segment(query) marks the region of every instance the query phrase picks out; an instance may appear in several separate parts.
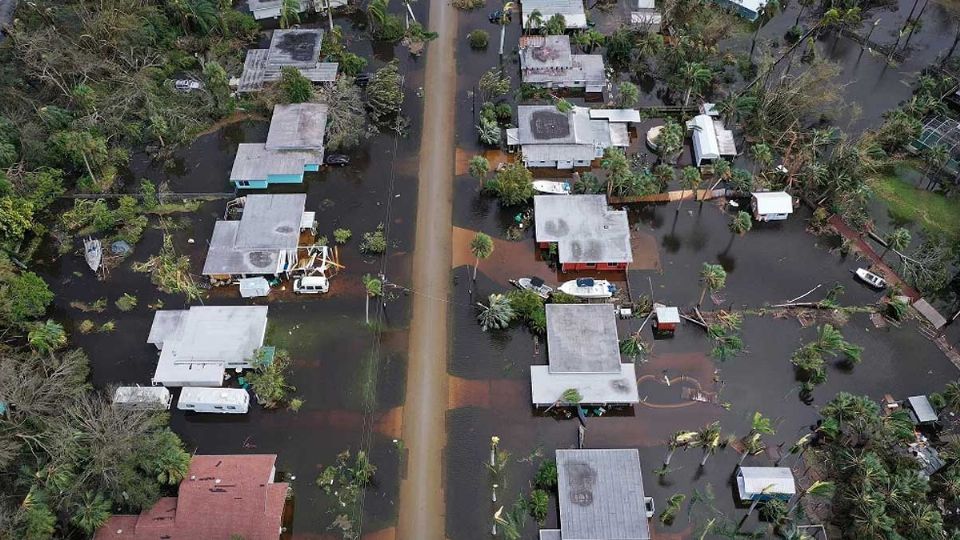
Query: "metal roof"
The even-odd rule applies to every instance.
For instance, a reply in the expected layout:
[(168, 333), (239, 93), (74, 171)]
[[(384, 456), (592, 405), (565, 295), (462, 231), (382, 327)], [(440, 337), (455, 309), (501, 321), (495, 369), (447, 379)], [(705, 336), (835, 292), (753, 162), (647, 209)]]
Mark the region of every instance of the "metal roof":
[(302, 175), (307, 165), (319, 165), (323, 163), (323, 150), (300, 151), (296, 150), (273, 150), (267, 149), (265, 143), (240, 143), (237, 152), (230, 175), (231, 182), (267, 180), (271, 175)]
[(761, 215), (770, 214), (789, 214), (793, 212), (793, 207), (792, 198), (787, 192), (757, 192), (751, 194), (756, 202), (757, 213)]
[(676, 307), (659, 306), (654, 309), (658, 323), (680, 323), (680, 317), (678, 308)]
[(619, 373), (620, 357), (616, 317), (613, 309), (607, 304), (546, 304), (547, 343), (550, 372), (555, 373)]
[(267, 57), (267, 64), (271, 67), (277, 69), (281, 67), (312, 68), (316, 66), (320, 53), (323, 34), (323, 29), (278, 29), (273, 31)]
[(561, 536), (563, 540), (649, 540), (650, 532), (645, 509), (643, 484), (639, 454), (636, 449), (572, 449), (556, 451), (558, 477), (559, 511)]
[(720, 150), (714, 123), (712, 117), (705, 115), (699, 115), (687, 122), (687, 128), (692, 130), (693, 147), (697, 164), (702, 160), (712, 160), (719, 159), (720, 155)]
[(242, 406), (249, 403), (249, 394), (245, 389), (234, 388), (186, 387), (181, 390), (178, 400), (178, 405), (188, 403), (199, 404), (235, 405)]
[(583, 0), (522, 0), (521, 4), (523, 19), (523, 28), (529, 28), (528, 20), (530, 15), (533, 11), (539, 11), (545, 24), (554, 14), (560, 14), (564, 16), (567, 29), (577, 28), (582, 29), (587, 28), (587, 23)]
[(561, 530), (557, 529), (541, 529), (539, 532), (539, 540), (562, 540)]
[(916, 396), (908, 397), (907, 401), (916, 416), (919, 423), (929, 423), (938, 421), (938, 416), (926, 395)]
[(572, 57), (570, 37), (566, 35), (551, 35), (547, 36), (521, 36), (519, 50), (521, 70), (559, 70), (571, 68)]
[(235, 246), (240, 249), (294, 249), (298, 246), (301, 221), (306, 202), (306, 194), (279, 194), (275, 195), (246, 195), (244, 207), (236, 237)]
[(159, 328), (151, 328), (150, 338), (158, 339), (162, 346), (157, 368), (153, 379), (154, 383), (175, 386), (182, 385), (217, 386), (221, 384), (225, 366), (248, 366), (258, 348), (263, 344), (267, 322), (268, 306), (192, 306), (178, 317), (180, 324), (171, 327), (170, 322), (173, 318), (161, 315), (165, 311), (158, 311), (153, 322)]
[(582, 397), (581, 403), (594, 405), (629, 405), (639, 403), (639, 398), (635, 363), (621, 363), (615, 373), (555, 373), (550, 371), (550, 366), (540, 365), (530, 366), (532, 405), (545, 407), (554, 404), (567, 389), (576, 389)]
[(328, 109), (327, 104), (309, 103), (275, 105), (265, 146), (266, 150), (314, 150), (323, 151)]
[[(255, 19), (260, 19), (276, 17), (280, 17), (283, 0), (248, 0), (247, 4)], [(298, 12), (305, 12), (312, 4), (312, 0), (300, 0)]]
[(796, 492), (794, 476), (790, 468), (786, 467), (739, 467), (736, 478), (738, 491), (741, 500), (747, 501), (757, 497), (771, 497), (781, 495), (793, 496)]
[(641, 10), (646, 9), (654, 9), (656, 8), (655, 4), (655, 0), (636, 0), (636, 8)]
[(535, 234), (537, 242), (557, 242), (560, 263), (611, 263), (632, 262), (629, 222), (625, 211), (616, 211), (608, 209), (605, 195), (574, 195), (560, 196), (547, 195), (534, 197)]
[(589, 114), (591, 119), (599, 120), (603, 119), (611, 123), (640, 123), (642, 120), (639, 110), (633, 109), (590, 109)]
[(589, 162), (602, 156), (602, 152), (600, 152), (592, 145), (562, 144), (537, 144), (531, 145), (529, 144), (522, 147), (522, 156), (525, 163), (530, 162), (582, 161)]

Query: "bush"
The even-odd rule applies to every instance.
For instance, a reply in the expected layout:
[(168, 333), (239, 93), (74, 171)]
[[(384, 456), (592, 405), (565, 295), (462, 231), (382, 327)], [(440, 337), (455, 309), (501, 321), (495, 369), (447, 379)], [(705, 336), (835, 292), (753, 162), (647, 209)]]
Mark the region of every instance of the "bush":
[(53, 300), (54, 296), (44, 280), (36, 274), (30, 271), (10, 277), (5, 284), (0, 285), (0, 299), (3, 305), (1, 309), (6, 312), (7, 319), (15, 324), (22, 324), (43, 315), (49, 305)]
[(536, 489), (531, 492), (528, 504), (528, 511), (530, 516), (540, 525), (544, 525), (547, 516), (549, 505), (549, 495), (543, 490)]
[(333, 234), (336, 243), (341, 245), (349, 241), (352, 236), (352, 231), (349, 229), (339, 228), (334, 230)]
[(556, 489), (558, 480), (557, 464), (555, 460), (546, 460), (541, 463), (534, 480), (534, 485), (541, 490), (549, 490)]
[(533, 197), (534, 193), (532, 185), (532, 175), (520, 161), (508, 165), (498, 172), (493, 180), (487, 183), (487, 189), (494, 193), (504, 206), (515, 206), (526, 202)]
[(125, 312), (130, 311), (136, 307), (137, 303), (137, 298), (134, 296), (127, 293), (124, 293), (122, 297), (116, 300), (115, 304), (117, 308), (121, 311)]
[(353, 53), (345, 51), (338, 58), (341, 72), (347, 76), (354, 77), (363, 71), (367, 64), (367, 59)]
[(313, 96), (313, 86), (311, 81), (302, 75), (298, 69), (291, 67), (284, 67), (281, 71), (281, 76), (279, 84), (283, 100), (287, 103), (301, 103), (308, 102)]
[(455, 8), (463, 10), (473, 10), (484, 7), (486, 0), (453, 0), (452, 4)]
[(471, 48), (477, 50), (487, 49), (489, 42), (489, 35), (486, 31), (479, 29), (471, 31), (468, 35), (468, 38)]
[(364, 233), (361, 241), (360, 250), (362, 253), (373, 254), (381, 254), (386, 251), (387, 245), (384, 229), (384, 225), (380, 223), (375, 231)]
[(254, 371), (247, 376), (259, 403), (266, 408), (275, 408), (285, 399), (288, 390), (295, 390), (295, 388), (287, 384), (286, 379), (289, 362), (289, 356), (287, 352), (281, 349), (276, 349), (272, 362), (267, 363), (262, 349), (258, 353), (253, 363)]

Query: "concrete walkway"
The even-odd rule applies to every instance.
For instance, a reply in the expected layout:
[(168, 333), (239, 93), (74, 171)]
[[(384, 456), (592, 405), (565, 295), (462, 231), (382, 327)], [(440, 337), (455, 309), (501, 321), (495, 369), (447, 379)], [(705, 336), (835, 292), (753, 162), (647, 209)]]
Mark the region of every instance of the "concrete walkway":
[(401, 482), (397, 539), (439, 540), (445, 537), (444, 460), (447, 390), (448, 320), (447, 301), (451, 279), (452, 193), (455, 156), (455, 146), (453, 133), (456, 83), (455, 46), (454, 39), (457, 28), (457, 13), (447, 0), (431, 0), (428, 28), (439, 32), (439, 38), (429, 46), (424, 86), (426, 93), (420, 156), (418, 204), (413, 271), (414, 296), (402, 431), (404, 443), (408, 449), (405, 474)]

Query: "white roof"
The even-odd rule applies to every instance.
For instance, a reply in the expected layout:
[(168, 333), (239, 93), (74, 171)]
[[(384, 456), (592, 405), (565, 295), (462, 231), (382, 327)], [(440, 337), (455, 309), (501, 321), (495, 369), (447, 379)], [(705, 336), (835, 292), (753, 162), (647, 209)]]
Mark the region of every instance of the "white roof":
[(672, 307), (660, 306), (655, 309), (656, 318), (659, 323), (680, 323), (680, 317), (678, 307)]
[(610, 146), (619, 147), (625, 148), (630, 146), (629, 130), (627, 124), (623, 123), (610, 123), (608, 126), (610, 138)]
[(253, 277), (253, 278), (238, 279), (239, 289), (241, 296), (245, 298), (267, 296), (270, 291), (270, 286), (268, 281), (263, 277)]
[(506, 134), (506, 142), (508, 146), (515, 146), (519, 144), (519, 132), (518, 128), (508, 128), (505, 130)]
[(222, 382), (225, 367), (249, 367), (257, 349), (263, 345), (267, 322), (268, 306), (192, 306), (176, 318), (178, 324), (171, 324), (172, 317), (165, 315), (166, 311), (157, 311), (150, 335), (150, 342), (161, 344), (161, 352), (153, 382), (167, 386), (219, 386)]
[(655, 0), (636, 0), (636, 9), (655, 9)]
[(737, 475), (737, 485), (740, 498), (745, 501), (751, 500), (756, 497), (789, 496), (796, 494), (795, 481), (791, 469), (787, 467), (739, 467)]
[(557, 242), (560, 263), (629, 263), (633, 261), (628, 218), (625, 211), (609, 210), (605, 195), (568, 195), (560, 197), (549, 195), (541, 196), (534, 196), (535, 235), (537, 242)]
[(548, 365), (534, 365), (530, 367), (532, 398), (532, 404), (539, 406), (548, 406), (556, 402), (566, 390), (573, 388), (580, 392), (583, 404), (618, 404), (622, 405), (639, 403), (639, 397), (636, 378), (635, 363), (621, 363), (616, 373), (552, 373)]
[(303, 175), (306, 165), (319, 165), (323, 163), (323, 150), (292, 150), (280, 151), (268, 149), (265, 143), (242, 143), (238, 145), (237, 152), (230, 174), (230, 180), (235, 183), (242, 181), (260, 181), (267, 180), (270, 176), (289, 175)]
[(328, 109), (327, 104), (311, 103), (297, 103), (295, 104), (279, 104), (274, 107), (269, 130), (265, 146), (266, 150), (314, 150), (323, 151)]
[(693, 147), (697, 164), (703, 160), (715, 160), (720, 158), (720, 150), (713, 120), (709, 115), (699, 115), (687, 122), (687, 126), (692, 132)]
[(591, 119), (604, 119), (611, 123), (640, 123), (642, 120), (639, 110), (633, 109), (590, 109), (589, 114)]
[(583, 0), (522, 0), (521, 4), (523, 20), (523, 28), (528, 28), (528, 18), (533, 11), (539, 11), (542, 17), (544, 24), (555, 14), (560, 14), (564, 16), (567, 29), (583, 29), (587, 28), (587, 23)]
[(191, 387), (186, 387), (181, 390), (178, 402), (178, 406), (183, 403), (229, 405), (237, 405), (242, 406), (249, 403), (249, 394), (245, 389), (231, 388)]
[(772, 214), (789, 214), (793, 212), (792, 196), (785, 192), (756, 192), (758, 193), (751, 193), (756, 202), (757, 213), (761, 215)]
[(740, 6), (746, 9), (755, 14), (759, 13), (761, 7), (765, 5), (767, 1), (761, 0), (728, 0), (732, 3)]
[(547, 347), (549, 365), (551, 373), (620, 373), (620, 356), (616, 316), (609, 304), (546, 304)]

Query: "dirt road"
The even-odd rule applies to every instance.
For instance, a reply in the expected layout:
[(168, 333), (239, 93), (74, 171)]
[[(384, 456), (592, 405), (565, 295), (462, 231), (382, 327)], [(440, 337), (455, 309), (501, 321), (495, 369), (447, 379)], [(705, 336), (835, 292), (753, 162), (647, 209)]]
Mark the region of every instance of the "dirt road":
[(398, 530), (398, 540), (418, 539), (437, 540), (445, 537), (445, 513), (442, 466), (445, 443), (445, 416), (447, 396), (448, 310), (446, 301), (450, 282), (452, 195), (455, 148), (453, 135), (456, 80), (454, 37), (456, 33), (456, 11), (447, 0), (431, 0), (429, 28), (440, 33), (438, 39), (429, 45), (425, 78), (424, 114), (420, 156), (417, 222), (413, 268), (413, 288), (418, 294), (414, 297), (403, 421), (403, 439), (408, 450), (406, 474), (401, 483)]

